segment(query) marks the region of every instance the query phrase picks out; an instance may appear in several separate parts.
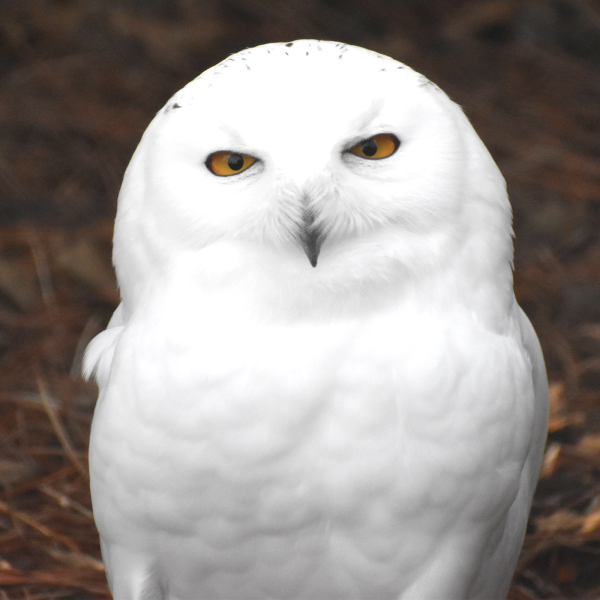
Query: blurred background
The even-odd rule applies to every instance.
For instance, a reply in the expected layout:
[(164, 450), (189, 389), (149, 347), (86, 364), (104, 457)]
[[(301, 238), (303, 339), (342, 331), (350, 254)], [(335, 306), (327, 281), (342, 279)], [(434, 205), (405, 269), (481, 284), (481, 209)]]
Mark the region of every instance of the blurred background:
[(97, 389), (79, 378), (83, 348), (105, 325), (118, 300), (110, 258), (112, 226), (122, 174), (147, 124), (172, 94), (205, 69), (246, 46), (310, 37), (361, 45), (405, 62), (435, 82), (463, 107), (505, 175), (514, 211), (516, 240), (515, 283), (516, 295), (536, 327), (545, 353), (551, 385), (551, 415), (548, 445), (525, 544), (510, 595), (510, 599), (600, 598), (600, 2), (591, 0), (405, 0), (0, 0), (0, 600), (109, 598), (90, 509), (86, 448)]

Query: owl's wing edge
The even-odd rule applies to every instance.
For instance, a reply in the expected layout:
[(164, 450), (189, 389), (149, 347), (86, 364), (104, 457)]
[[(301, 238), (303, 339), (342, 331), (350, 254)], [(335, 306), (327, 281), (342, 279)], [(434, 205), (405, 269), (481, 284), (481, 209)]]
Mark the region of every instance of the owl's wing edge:
[(122, 304), (120, 304), (115, 311), (108, 324), (107, 329), (93, 338), (86, 348), (83, 360), (82, 373), (83, 379), (89, 380), (94, 376), (100, 387), (103, 387), (107, 382), (113, 357), (115, 346), (124, 328), (122, 312)]
[(544, 358), (539, 340), (533, 326), (523, 310), (519, 308), (519, 316), (523, 345), (529, 356), (532, 368), (532, 375), (535, 400), (535, 420), (530, 453), (530, 463), (532, 467), (531, 476), (537, 480), (542, 460), (547, 432), (549, 413), (549, 390)]

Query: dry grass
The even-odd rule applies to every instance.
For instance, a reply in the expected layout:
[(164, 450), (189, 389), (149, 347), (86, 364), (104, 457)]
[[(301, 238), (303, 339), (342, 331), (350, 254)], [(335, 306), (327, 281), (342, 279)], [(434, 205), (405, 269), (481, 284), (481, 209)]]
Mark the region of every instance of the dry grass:
[(0, 273), (0, 599), (109, 598), (90, 508), (86, 451), (96, 389), (78, 378), (83, 348), (105, 324), (117, 301), (110, 261), (111, 222), (122, 172), (147, 122), (172, 93), (204, 68), (243, 46), (308, 36), (338, 39), (384, 51), (424, 72), (463, 105), (506, 176), (513, 201), (517, 236), (516, 293), (540, 334), (552, 384), (549, 441), (529, 528), (510, 599), (600, 598), (600, 119), (600, 12), (592, 0), (453, 2), (410, 3), (402, 10), (393, 1), (284, 1), (238, 0), (205, 2), (201, 10), (193, 0), (148, 3), (21, 0), (3, 3), (0, 25)]

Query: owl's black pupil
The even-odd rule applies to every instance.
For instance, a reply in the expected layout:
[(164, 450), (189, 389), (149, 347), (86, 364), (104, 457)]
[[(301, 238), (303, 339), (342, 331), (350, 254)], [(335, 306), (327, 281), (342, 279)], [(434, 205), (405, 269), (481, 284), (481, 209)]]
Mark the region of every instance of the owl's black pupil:
[(241, 170), (244, 164), (244, 157), (240, 154), (231, 154), (228, 159), (228, 164), (229, 168), (233, 171), (237, 171)]
[(374, 139), (370, 139), (365, 141), (361, 145), (361, 149), (364, 155), (369, 157), (374, 156), (377, 152), (378, 146), (377, 148), (377, 143)]

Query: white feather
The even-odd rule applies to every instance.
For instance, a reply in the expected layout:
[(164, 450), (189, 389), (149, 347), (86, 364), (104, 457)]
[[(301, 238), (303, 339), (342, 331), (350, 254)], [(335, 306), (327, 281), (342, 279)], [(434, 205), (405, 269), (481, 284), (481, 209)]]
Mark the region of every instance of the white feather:
[[(115, 228), (114, 259), (123, 301), (108, 329), (91, 343), (84, 362), (87, 376), (95, 372), (101, 389), (89, 445), (92, 497), (108, 578), (115, 600), (320, 599), (500, 599), (506, 596), (524, 535), (546, 436), (548, 392), (543, 359), (534, 330), (516, 303), (512, 287), (512, 215), (503, 177), (460, 109), (426, 79), (393, 59), (343, 44), (307, 40), (286, 44), (271, 44), (241, 52), (201, 75), (172, 98), (149, 126), (125, 174)], [(242, 153), (258, 159), (248, 170), (229, 177), (216, 177), (206, 166), (207, 157), (218, 150)], [(394, 134), (401, 142), (396, 153), (373, 161), (348, 152), (354, 145), (377, 134)], [(322, 241), (316, 269), (307, 260), (308, 230)]]

